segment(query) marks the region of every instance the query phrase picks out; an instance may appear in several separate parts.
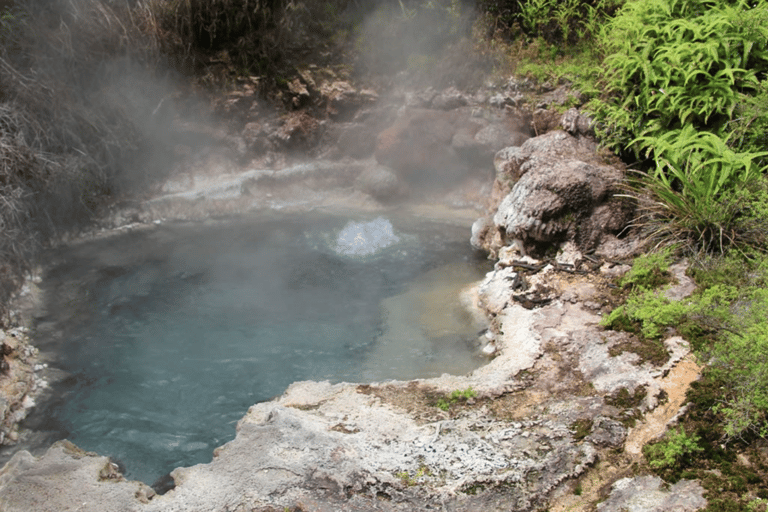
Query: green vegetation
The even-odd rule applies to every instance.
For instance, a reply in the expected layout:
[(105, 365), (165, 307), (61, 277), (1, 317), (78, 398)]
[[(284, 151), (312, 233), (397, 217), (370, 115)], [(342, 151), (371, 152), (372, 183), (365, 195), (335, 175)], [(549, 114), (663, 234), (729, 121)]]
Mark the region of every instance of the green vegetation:
[(608, 54), (606, 59), (608, 91), (615, 95), (613, 100), (607, 103), (602, 118), (605, 123), (604, 136), (617, 148), (624, 144), (632, 144), (638, 152), (650, 149), (659, 157), (669, 154), (664, 149), (656, 147), (656, 138), (679, 132), (687, 126), (719, 136), (725, 135), (724, 131), (743, 98), (759, 90), (760, 79), (768, 64), (768, 30), (766, 6), (764, 2), (748, 2), (720, 0), (644, 0), (629, 3), (606, 27), (604, 40)]
[(664, 439), (656, 443), (649, 444), (644, 447), (644, 454), (648, 460), (651, 467), (656, 468), (668, 468), (681, 466), (684, 462), (689, 461), (692, 455), (703, 450), (697, 443), (701, 440), (695, 435), (689, 435), (681, 428), (668, 431)]
[(660, 287), (671, 282), (671, 277), (669, 273), (669, 267), (672, 262), (673, 254), (671, 248), (666, 248), (661, 250), (649, 253), (641, 256), (635, 259), (631, 268), (625, 275), (621, 277), (618, 284), (622, 287), (634, 290), (643, 289), (652, 289)]
[(475, 398), (478, 394), (470, 387), (464, 390), (455, 390), (444, 397), (439, 398), (435, 404), (436, 407), (444, 411), (448, 411), (455, 404), (461, 402), (465, 402), (470, 399)]
[(601, 324), (612, 329), (641, 333), (646, 340), (650, 340), (661, 349), (663, 359), (667, 354), (658, 341), (665, 327), (676, 323), (684, 313), (685, 305), (677, 302), (672, 302), (665, 297), (663, 287), (672, 281), (668, 270), (672, 257), (671, 249), (664, 249), (657, 252), (652, 252), (637, 258), (629, 272), (619, 280), (618, 285), (630, 291), (625, 303), (615, 309), (601, 320)]
[[(735, 438), (751, 432), (763, 437), (768, 434), (766, 415), (768, 407), (768, 364), (764, 356), (768, 351), (768, 291), (768, 258), (762, 256), (749, 260), (735, 253), (727, 258), (705, 258), (694, 266), (693, 276), (702, 276), (699, 289), (689, 300), (671, 301), (664, 294), (662, 289), (649, 289), (640, 287), (630, 293), (625, 304), (617, 308), (601, 321), (606, 327), (636, 332), (645, 339), (658, 341), (667, 329), (674, 329), (692, 342), (703, 359), (710, 362), (707, 371), (711, 377), (723, 383), (723, 391), (720, 401), (712, 409), (721, 415), (723, 433), (728, 438)], [(635, 266), (646, 269), (648, 258), (644, 258)], [(630, 273), (623, 279), (632, 281), (640, 272)], [(740, 268), (738, 272), (728, 273), (736, 267)]]
[(617, 150), (631, 149), (636, 155), (652, 159), (649, 172), (640, 175), (635, 193), (641, 200), (650, 234), (662, 243), (683, 242), (691, 249), (724, 250), (728, 247), (758, 246), (765, 243), (766, 224), (762, 217), (766, 196), (761, 177), (766, 168), (764, 136), (746, 137), (752, 127), (765, 126), (765, 111), (757, 111), (755, 105), (765, 105), (765, 74), (768, 69), (768, 10), (766, 3), (719, 0), (643, 0), (629, 3), (606, 25), (602, 40), (606, 54), (603, 82), (608, 95), (592, 99), (591, 106), (599, 122), (599, 134), (606, 144)]
[(576, 441), (583, 439), (590, 434), (593, 426), (593, 421), (590, 419), (579, 419), (574, 422), (570, 427), (573, 433), (573, 436)]
[(396, 477), (400, 479), (404, 486), (409, 487), (416, 486), (419, 482), (419, 480), (426, 476), (431, 476), (432, 474), (429, 468), (423, 465), (421, 465), (417, 471), (412, 475), (407, 471), (397, 472)]

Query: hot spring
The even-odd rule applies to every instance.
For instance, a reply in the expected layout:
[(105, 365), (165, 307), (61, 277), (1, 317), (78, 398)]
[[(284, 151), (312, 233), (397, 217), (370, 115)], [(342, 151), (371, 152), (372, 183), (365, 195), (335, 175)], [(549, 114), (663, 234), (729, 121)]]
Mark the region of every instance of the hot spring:
[(342, 217), (317, 213), (200, 224), (167, 224), (104, 239), (79, 243), (51, 254), (42, 286), (45, 299), (36, 315), (33, 337), (49, 366), (50, 388), (24, 424), (38, 444), (38, 452), (55, 440), (67, 438), (85, 450), (109, 456), (123, 464), (126, 477), (152, 484), (175, 468), (211, 461), (213, 449), (235, 438), (235, 425), (251, 405), (280, 395), (295, 380), (368, 382), (467, 373), (484, 362), (477, 354), (477, 329), (459, 303), (459, 290), (482, 277), (488, 264), (468, 246), (469, 228), (404, 217)]

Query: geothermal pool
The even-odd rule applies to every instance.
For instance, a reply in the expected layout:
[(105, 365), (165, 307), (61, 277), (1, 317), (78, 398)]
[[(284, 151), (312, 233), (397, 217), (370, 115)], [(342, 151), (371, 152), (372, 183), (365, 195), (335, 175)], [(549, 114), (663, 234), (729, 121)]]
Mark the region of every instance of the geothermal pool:
[(123, 465), (127, 477), (152, 484), (176, 467), (211, 461), (213, 449), (234, 438), (236, 423), (251, 405), (280, 395), (294, 380), (319, 380), (365, 382), (467, 373), (483, 363), (474, 344), (478, 333), (458, 301), (459, 289), (482, 277), (488, 266), (468, 245), (468, 228), (403, 217), (356, 217), (314, 214), (199, 224), (172, 224), (72, 246), (49, 255), (50, 266), (43, 280), (44, 302), (37, 314), (33, 337), (49, 365), (50, 391), (33, 411), (24, 426), (33, 432), (39, 449), (65, 437), (86, 450), (109, 456)]

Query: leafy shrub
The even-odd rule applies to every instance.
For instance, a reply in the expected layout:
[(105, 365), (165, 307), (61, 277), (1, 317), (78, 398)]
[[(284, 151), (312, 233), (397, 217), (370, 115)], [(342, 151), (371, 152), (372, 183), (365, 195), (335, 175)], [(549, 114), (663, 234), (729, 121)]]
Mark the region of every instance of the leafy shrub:
[(759, 89), (758, 77), (768, 69), (768, 14), (765, 1), (754, 2), (718, 0), (644, 0), (629, 3), (607, 26), (603, 43), (609, 54), (605, 61), (607, 69), (606, 82), (608, 91), (616, 96), (606, 104), (595, 104), (603, 125), (602, 134), (605, 140), (618, 149), (629, 143), (639, 152), (652, 146), (653, 138), (665, 135), (669, 130), (681, 129), (687, 124), (719, 136), (739, 104), (745, 100), (746, 95)]
[(762, 175), (768, 166), (759, 167), (755, 161), (765, 156), (768, 152), (736, 153), (718, 136), (709, 132), (699, 132), (689, 124), (682, 129), (669, 131), (662, 136), (645, 140), (653, 149), (656, 165), (648, 174), (641, 177), (642, 185), (639, 202), (644, 212), (643, 225), (648, 228), (651, 236), (661, 241), (679, 242), (693, 250), (699, 249), (723, 251), (728, 246), (744, 247), (765, 245), (768, 223), (765, 219), (765, 185)]
[(610, 55), (605, 59), (607, 71), (604, 78), (609, 99), (596, 99), (590, 104), (599, 122), (598, 131), (607, 144), (618, 150), (627, 148), (655, 162), (647, 176), (641, 175), (639, 187), (634, 191), (645, 214), (642, 223), (656, 239), (678, 239), (692, 249), (723, 250), (728, 246), (759, 245), (765, 241), (765, 223), (760, 224), (752, 213), (763, 199), (743, 201), (740, 190), (753, 185), (766, 169), (765, 132), (755, 134), (752, 128), (768, 127), (768, 119), (761, 108), (768, 104), (765, 85), (761, 81), (768, 70), (768, 5), (764, 0), (753, 2), (722, 0), (644, 0), (628, 4), (608, 25), (602, 42)]
[(698, 444), (700, 440), (696, 434), (688, 435), (682, 427), (676, 430), (671, 430), (667, 432), (664, 440), (654, 444), (649, 444), (644, 447), (643, 452), (651, 467), (659, 469), (680, 467), (694, 454), (703, 450)]
[(481, 0), (479, 4), (481, 9), (492, 16), (495, 21), (494, 29), (510, 34), (521, 31), (531, 40), (540, 38), (547, 43), (575, 43), (592, 39), (598, 35), (602, 23), (611, 16), (624, 4), (624, 0)]

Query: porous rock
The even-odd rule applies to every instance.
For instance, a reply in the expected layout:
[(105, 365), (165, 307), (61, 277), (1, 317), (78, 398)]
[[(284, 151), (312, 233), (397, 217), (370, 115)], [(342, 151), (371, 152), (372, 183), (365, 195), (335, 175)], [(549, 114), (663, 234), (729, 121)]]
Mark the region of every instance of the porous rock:
[(17, 429), (18, 423), (26, 417), (28, 409), (34, 405), (33, 397), (43, 383), (39, 380), (34, 371), (36, 360), (37, 350), (30, 345), (24, 329), (14, 328), (7, 331), (0, 330), (0, 362), (2, 366), (0, 373), (0, 444), (14, 444), (18, 434)]
[(495, 161), (497, 176), (494, 187), (499, 190), (498, 197), (504, 196), (491, 211), (490, 217), (495, 229), (486, 229), (480, 246), (493, 254), (497, 253), (499, 240), (505, 245), (519, 239), (528, 251), (536, 251), (541, 244), (550, 244), (573, 240), (581, 251), (592, 251), (606, 236), (621, 231), (631, 219), (631, 208), (614, 196), (623, 176), (622, 169), (602, 162), (596, 153), (596, 146), (588, 140), (574, 137), (563, 131), (555, 131), (528, 140), (520, 147), (507, 148), (497, 153)]

